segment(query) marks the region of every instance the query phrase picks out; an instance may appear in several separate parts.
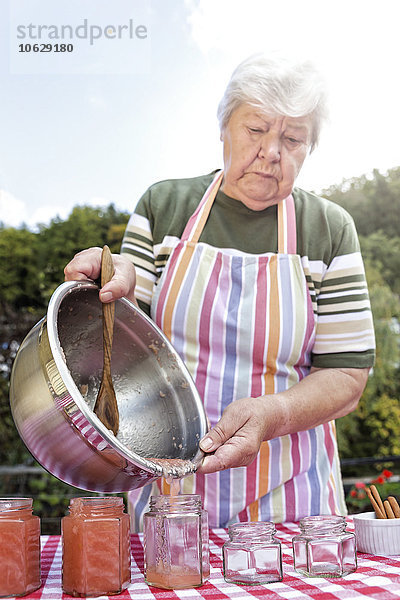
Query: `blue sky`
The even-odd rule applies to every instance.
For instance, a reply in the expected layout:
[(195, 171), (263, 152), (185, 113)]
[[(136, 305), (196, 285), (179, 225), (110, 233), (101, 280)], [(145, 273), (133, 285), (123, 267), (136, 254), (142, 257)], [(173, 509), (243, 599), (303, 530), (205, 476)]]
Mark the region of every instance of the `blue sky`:
[[(17, 227), (22, 221), (33, 227), (58, 215), (65, 219), (76, 204), (106, 205), (112, 202), (120, 209), (132, 211), (137, 200), (151, 183), (164, 178), (193, 176), (221, 166), (222, 152), (216, 116), (216, 107), (235, 64), (256, 51), (275, 51), (312, 59), (324, 73), (330, 89), (331, 120), (322, 135), (321, 145), (307, 160), (297, 184), (316, 191), (347, 178), (356, 177), (377, 168), (383, 171), (400, 165), (398, 146), (399, 133), (398, 30), (400, 7), (398, 0), (332, 0), (279, 0), (239, 0), (39, 0), (0, 0), (0, 221)], [(83, 24), (85, 17), (90, 24), (113, 25), (131, 22), (147, 26), (146, 40), (101, 39), (89, 46), (87, 40), (75, 40), (75, 55), (20, 55), (15, 24)]]

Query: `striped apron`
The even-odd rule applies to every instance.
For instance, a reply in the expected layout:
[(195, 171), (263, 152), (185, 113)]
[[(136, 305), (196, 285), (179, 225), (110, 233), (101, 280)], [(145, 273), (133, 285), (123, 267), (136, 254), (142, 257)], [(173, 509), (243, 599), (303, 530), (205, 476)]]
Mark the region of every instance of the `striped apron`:
[[(298, 382), (309, 373), (311, 354), (315, 337), (315, 318), (311, 299), (300, 256), (296, 254), (296, 226), (294, 202), (292, 195), (278, 203), (278, 252), (257, 255), (213, 247), (199, 240), (224, 174), (218, 172), (186, 226), (181, 239), (174, 248), (156, 288), (152, 302), (152, 317), (169, 338), (190, 371), (205, 407), (211, 426), (216, 424), (225, 408), (235, 399), (256, 397), (283, 391)], [(211, 527), (224, 527), (233, 522), (252, 520), (295, 521), (307, 515), (326, 514), (346, 514), (338, 457), (334, 421), (311, 429), (263, 442), (257, 457), (251, 465), (205, 475), (196, 473), (183, 480), (182, 493), (199, 493), (208, 512)], [(130, 510), (135, 529), (140, 529), (141, 515), (150, 496), (159, 493), (160, 482), (129, 493)], [(168, 486), (164, 483), (163, 493), (168, 493)]]

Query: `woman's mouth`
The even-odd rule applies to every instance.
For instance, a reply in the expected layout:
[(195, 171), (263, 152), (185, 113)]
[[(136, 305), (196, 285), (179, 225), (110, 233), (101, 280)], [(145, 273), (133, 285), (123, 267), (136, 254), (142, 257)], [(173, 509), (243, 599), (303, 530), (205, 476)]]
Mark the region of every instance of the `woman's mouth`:
[(266, 179), (271, 178), (276, 178), (273, 174), (260, 171), (253, 171), (255, 172), (250, 172), (247, 174), (252, 174)]

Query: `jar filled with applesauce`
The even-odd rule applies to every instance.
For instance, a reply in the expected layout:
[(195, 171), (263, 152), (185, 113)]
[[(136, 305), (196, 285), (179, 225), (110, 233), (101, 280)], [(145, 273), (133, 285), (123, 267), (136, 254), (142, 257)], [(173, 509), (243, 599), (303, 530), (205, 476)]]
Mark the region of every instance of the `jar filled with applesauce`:
[(155, 587), (167, 589), (182, 589), (198, 587), (207, 581), (210, 575), (209, 548), (208, 514), (202, 507), (200, 495), (184, 495), (163, 495), (151, 497), (149, 510), (144, 516), (144, 557), (145, 579), (148, 584)]
[(117, 594), (126, 589), (130, 582), (130, 529), (129, 516), (124, 510), (123, 497), (109, 496), (111, 497), (88, 497), (72, 498), (69, 507), (69, 515), (62, 518), (62, 588), (65, 593), (75, 596), (93, 596)]
[(30, 593), (39, 588), (41, 584), (40, 573), (40, 518), (32, 514), (32, 498), (0, 498), (0, 597), (14, 596), (22, 596)]

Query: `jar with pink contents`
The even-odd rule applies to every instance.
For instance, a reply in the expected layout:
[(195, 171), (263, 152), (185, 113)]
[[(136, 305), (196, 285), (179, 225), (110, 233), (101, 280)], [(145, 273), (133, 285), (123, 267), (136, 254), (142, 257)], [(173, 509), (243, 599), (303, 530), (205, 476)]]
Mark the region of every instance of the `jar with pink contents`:
[(70, 514), (62, 518), (62, 542), (63, 546), (62, 587), (64, 592), (74, 596), (93, 596), (117, 594), (124, 590), (130, 582), (130, 537), (129, 516), (124, 511), (123, 497), (84, 497), (71, 499), (69, 508)]
[(40, 571), (40, 518), (32, 514), (32, 498), (0, 498), (0, 597), (15, 596), (23, 596), (39, 588), (41, 584)]

